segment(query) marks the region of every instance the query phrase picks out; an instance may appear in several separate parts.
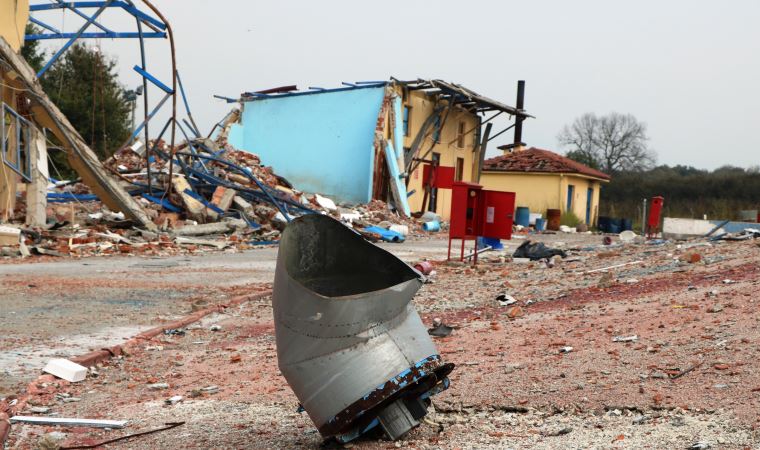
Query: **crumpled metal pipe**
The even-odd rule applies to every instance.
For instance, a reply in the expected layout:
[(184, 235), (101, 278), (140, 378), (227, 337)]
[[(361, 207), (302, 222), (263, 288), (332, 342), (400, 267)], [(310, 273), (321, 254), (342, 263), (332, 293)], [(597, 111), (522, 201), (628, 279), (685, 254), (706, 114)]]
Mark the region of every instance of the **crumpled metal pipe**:
[(330, 217), (315, 214), (299, 217), (288, 224), (280, 241), (273, 293), (273, 307), (279, 369), (322, 435), (345, 443), (378, 426), (392, 439), (396, 439), (417, 425), (426, 412), (430, 396), (448, 387), (447, 375), (453, 368), (453, 364), (444, 364), (411, 301), (422, 283), (421, 274), (388, 252), (366, 241), (355, 232)]

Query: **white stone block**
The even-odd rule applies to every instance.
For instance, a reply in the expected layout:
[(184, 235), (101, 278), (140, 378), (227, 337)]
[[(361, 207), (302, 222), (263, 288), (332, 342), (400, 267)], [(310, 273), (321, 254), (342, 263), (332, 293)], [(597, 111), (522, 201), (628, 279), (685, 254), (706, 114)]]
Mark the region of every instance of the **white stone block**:
[(87, 368), (65, 359), (53, 359), (46, 365), (43, 371), (70, 382), (78, 382), (83, 380), (86, 378)]

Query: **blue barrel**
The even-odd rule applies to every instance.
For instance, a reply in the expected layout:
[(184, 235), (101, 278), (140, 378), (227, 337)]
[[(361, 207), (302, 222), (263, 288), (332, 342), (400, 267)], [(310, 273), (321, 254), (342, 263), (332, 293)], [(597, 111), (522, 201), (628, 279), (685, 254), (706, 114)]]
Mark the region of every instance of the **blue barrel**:
[(425, 222), (423, 225), (423, 230), (425, 231), (432, 232), (436, 232), (440, 231), (440, 222), (436, 220), (432, 220), (434, 221)]
[(622, 219), (621, 220), (621, 231), (632, 231), (633, 229), (633, 223), (632, 219), (624, 218)]
[(544, 231), (546, 228), (546, 219), (541, 218), (537, 218), (535, 224), (535, 230), (538, 231)]
[(601, 232), (605, 233), (609, 233), (609, 227), (611, 218), (606, 216), (599, 216), (598, 220), (597, 227)]
[(514, 224), (520, 225), (524, 227), (528, 227), (530, 222), (530, 211), (528, 207), (516, 207)]

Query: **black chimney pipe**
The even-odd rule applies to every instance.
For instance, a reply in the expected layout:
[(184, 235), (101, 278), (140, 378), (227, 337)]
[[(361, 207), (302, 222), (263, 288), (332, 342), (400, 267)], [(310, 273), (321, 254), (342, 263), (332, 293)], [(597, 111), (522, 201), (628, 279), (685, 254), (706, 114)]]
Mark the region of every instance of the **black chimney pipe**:
[[(515, 121), (516, 121), (514, 131), (514, 146), (522, 145), (522, 123), (524, 119), (522, 116), (516, 116)], [(521, 111), (524, 106), (525, 80), (518, 80), (517, 91), (516, 108)]]

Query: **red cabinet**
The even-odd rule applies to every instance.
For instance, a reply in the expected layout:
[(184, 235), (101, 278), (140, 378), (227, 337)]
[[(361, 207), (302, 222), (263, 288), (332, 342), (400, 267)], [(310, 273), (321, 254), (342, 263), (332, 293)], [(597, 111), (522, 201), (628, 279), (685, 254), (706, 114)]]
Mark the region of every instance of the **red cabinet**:
[(664, 202), (664, 198), (660, 196), (654, 196), (651, 200), (649, 215), (647, 222), (647, 236), (650, 237), (656, 236), (659, 231), (660, 224), (661, 220), (661, 214)]
[(477, 261), (477, 237), (485, 237), (499, 239), (511, 239), (515, 201), (515, 193), (483, 190), (481, 185), (465, 182), (454, 182), (452, 188), (452, 197), (449, 232), (449, 257), (450, 259), (451, 239), (462, 239), (460, 259), (464, 259), (464, 241), (469, 239), (476, 241), (474, 260)]
[(514, 216), (515, 200), (515, 193), (511, 192), (506, 192), (483, 190), (480, 196), (481, 204), (480, 208), (482, 216), (481, 225), (478, 235), (484, 237), (499, 239), (511, 239)]

